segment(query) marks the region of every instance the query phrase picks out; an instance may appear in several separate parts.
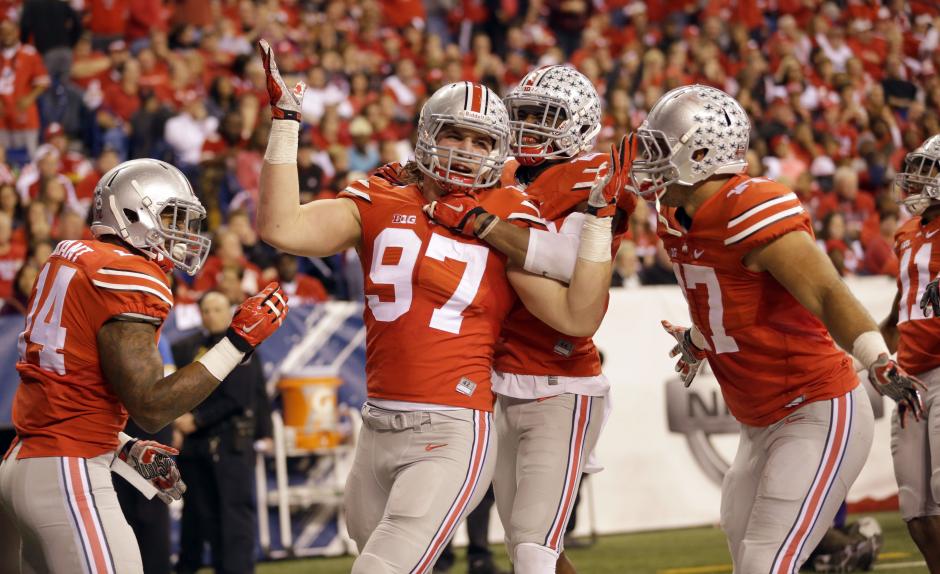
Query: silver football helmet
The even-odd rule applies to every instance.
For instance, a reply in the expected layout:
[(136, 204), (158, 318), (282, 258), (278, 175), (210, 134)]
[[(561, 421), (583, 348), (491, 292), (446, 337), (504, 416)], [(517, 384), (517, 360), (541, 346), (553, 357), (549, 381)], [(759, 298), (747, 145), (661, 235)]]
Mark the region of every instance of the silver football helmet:
[(907, 206), (910, 211), (916, 215), (921, 213), (934, 202), (940, 201), (940, 133), (930, 137), (906, 156), (902, 171), (895, 176), (896, 192), (898, 202)]
[[(539, 68), (526, 75), (503, 99), (510, 116), (511, 146), (512, 155), (523, 165), (536, 165), (545, 160), (558, 159), (569, 159), (592, 149), (595, 139), (601, 128), (601, 108), (599, 96), (590, 80), (573, 67), (565, 65), (552, 65)], [(525, 120), (530, 116), (537, 118), (533, 123)]]
[(200, 234), (201, 223), (207, 215), (186, 177), (174, 166), (155, 159), (135, 159), (120, 164), (109, 171), (99, 181), (95, 190), (91, 230), (95, 237), (113, 235), (156, 260), (166, 259), (192, 276), (201, 268), (209, 252), (211, 240)]
[(750, 123), (746, 112), (736, 100), (721, 90), (703, 85), (691, 85), (673, 89), (660, 98), (636, 133), (638, 144), (637, 154), (632, 166), (631, 175), (635, 192), (646, 199), (659, 199), (669, 185), (675, 183), (689, 187), (716, 174), (738, 174), (747, 167), (746, 154), (749, 145)]
[[(420, 170), (440, 183), (448, 193), (460, 189), (481, 189), (491, 187), (499, 181), (509, 152), (509, 132), (508, 117), (505, 107), (499, 97), (486, 86), (469, 82), (458, 82), (440, 88), (425, 102), (420, 114), (415, 152), (415, 160)], [(493, 139), (492, 149), (486, 154), (475, 153), (467, 150), (437, 145), (438, 136), (446, 126), (475, 130)]]

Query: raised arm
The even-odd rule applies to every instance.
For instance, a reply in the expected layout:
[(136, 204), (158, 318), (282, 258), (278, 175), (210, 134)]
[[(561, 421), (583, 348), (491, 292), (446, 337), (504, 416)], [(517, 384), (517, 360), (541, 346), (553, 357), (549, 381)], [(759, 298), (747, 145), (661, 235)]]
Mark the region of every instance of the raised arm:
[(155, 433), (184, 413), (188, 412), (205, 399), (245, 357), (251, 351), (279, 327), (288, 311), (286, 299), (276, 284), (272, 284), (259, 294), (246, 300), (239, 308), (225, 337), (195, 362), (181, 368), (164, 378), (162, 361), (157, 347), (155, 334), (156, 326), (150, 323), (120, 320), (111, 321), (102, 326), (97, 335), (99, 357), (103, 374), (135, 422), (147, 432)]
[(258, 223), (259, 235), (264, 241), (281, 250), (297, 255), (320, 257), (331, 255), (357, 245), (361, 237), (361, 226), (357, 206), (349, 199), (320, 200), (301, 205), (297, 162), (298, 136), (301, 124), (301, 104), (307, 87), (300, 81), (292, 90), (288, 90), (278, 71), (271, 47), (262, 39), (259, 46), (266, 75), (272, 113), (272, 126), (260, 178), (260, 199), (258, 211)]

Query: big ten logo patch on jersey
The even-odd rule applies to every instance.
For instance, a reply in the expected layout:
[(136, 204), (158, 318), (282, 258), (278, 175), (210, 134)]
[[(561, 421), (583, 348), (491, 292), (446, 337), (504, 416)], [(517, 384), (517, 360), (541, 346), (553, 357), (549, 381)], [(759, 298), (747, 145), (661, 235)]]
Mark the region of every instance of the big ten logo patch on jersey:
[[(736, 449), (735, 435), (740, 432), (740, 424), (730, 412), (723, 398), (720, 388), (706, 362), (698, 373), (692, 386), (687, 388), (679, 378), (667, 379), (665, 393), (668, 429), (672, 433), (684, 435), (691, 454), (705, 476), (717, 486), (721, 486)], [(880, 420), (885, 414), (883, 399), (871, 385), (864, 381), (864, 386), (871, 402), (875, 418)], [(786, 424), (794, 421), (790, 416), (774, 424)]]
[(417, 220), (416, 215), (398, 214), (393, 214), (392, 219), (392, 223), (395, 224), (414, 225)]
[(466, 377), (462, 377), (456, 387), (456, 391), (467, 396), (471, 396), (475, 390), (477, 386), (475, 382), (470, 379)]
[(574, 345), (571, 341), (564, 339), (559, 339), (555, 344), (554, 349), (554, 353), (565, 357), (570, 357), (570, 356), (574, 349)]

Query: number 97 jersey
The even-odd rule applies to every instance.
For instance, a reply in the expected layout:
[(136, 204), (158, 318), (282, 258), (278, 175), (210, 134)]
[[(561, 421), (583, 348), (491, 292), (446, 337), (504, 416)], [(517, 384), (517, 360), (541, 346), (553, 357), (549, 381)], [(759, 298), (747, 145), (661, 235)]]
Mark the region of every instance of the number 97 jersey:
[(856, 387), (858, 380), (848, 356), (836, 346), (823, 323), (804, 307), (768, 272), (752, 272), (742, 262), (750, 252), (791, 232), (813, 233), (810, 220), (796, 195), (786, 187), (766, 179), (736, 176), (700, 206), (692, 223), (676, 208), (662, 208), (658, 229), (688, 303), (692, 321), (705, 334), (709, 347), (707, 357), (731, 412), (742, 423), (753, 426), (766, 426), (783, 418), (803, 404), (840, 396)]
[[(360, 213), (363, 239), (359, 250), (364, 273), (366, 308), (363, 314), (367, 329), (366, 356), (367, 388), (369, 398), (434, 404), (487, 411), (494, 409), (490, 378), (494, 347), (503, 321), (516, 298), (505, 274), (505, 257), (475, 239), (459, 235), (431, 222), (421, 209), (427, 203), (417, 185), (395, 186), (375, 176), (349, 185), (339, 196), (354, 200)], [(490, 212), (516, 225), (543, 225), (537, 206), (522, 192), (513, 188), (498, 188), (479, 192), (480, 203)]]

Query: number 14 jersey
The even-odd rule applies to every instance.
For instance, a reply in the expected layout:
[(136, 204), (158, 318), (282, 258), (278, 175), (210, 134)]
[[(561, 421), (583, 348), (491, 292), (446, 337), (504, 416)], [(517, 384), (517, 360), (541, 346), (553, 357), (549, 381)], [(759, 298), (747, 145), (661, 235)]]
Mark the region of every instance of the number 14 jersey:
[[(494, 409), (490, 377), (494, 348), (503, 320), (517, 298), (505, 275), (505, 257), (479, 241), (453, 233), (429, 220), (421, 209), (427, 202), (416, 185), (396, 186), (374, 177), (351, 184), (339, 196), (354, 199), (360, 214), (362, 230), (360, 253), (364, 275), (365, 292), (366, 356), (367, 389), (369, 398), (436, 404), (487, 411)], [(490, 212), (516, 225), (543, 225), (537, 205), (516, 188), (498, 188), (479, 192), (480, 203)]]
[(748, 253), (792, 231), (804, 231), (812, 235), (812, 225), (797, 196), (786, 187), (767, 179), (735, 176), (720, 190), (701, 205), (688, 229), (680, 221), (682, 213), (673, 208), (662, 208), (658, 229), (688, 303), (693, 322), (705, 335), (711, 348), (706, 350), (709, 363), (719, 383), (730, 411), (740, 422), (753, 426), (766, 426), (786, 417), (802, 404), (841, 396), (856, 386), (858, 381), (850, 358), (836, 346), (823, 323), (804, 307), (768, 272), (752, 272), (742, 261)]

